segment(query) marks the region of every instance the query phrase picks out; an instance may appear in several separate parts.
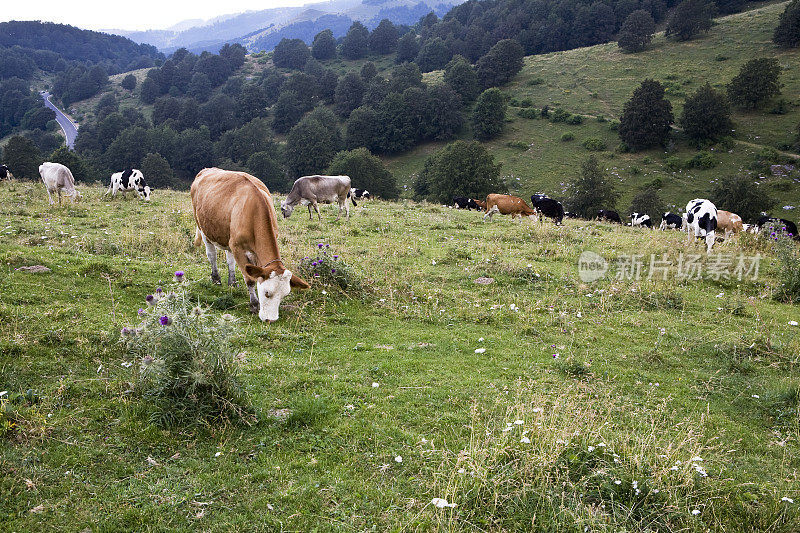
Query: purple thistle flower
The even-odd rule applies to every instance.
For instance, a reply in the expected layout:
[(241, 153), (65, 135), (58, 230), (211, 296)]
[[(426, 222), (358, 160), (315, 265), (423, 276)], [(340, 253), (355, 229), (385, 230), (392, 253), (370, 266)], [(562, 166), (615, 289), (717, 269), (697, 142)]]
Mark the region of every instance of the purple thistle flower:
[(320, 275), (315, 273), (314, 276), (316, 278), (320, 277), (318, 276)]
[(131, 331), (127, 326), (121, 329), (121, 334), (124, 335), (129, 335)]
[(336, 260), (337, 260), (339, 256), (337, 255), (333, 255), (333, 259)]
[(160, 287), (158, 287), (155, 292), (160, 295), (163, 291), (164, 290)]
[(155, 305), (157, 300), (156, 299), (153, 294), (148, 294), (145, 299), (146, 301), (149, 306), (153, 306)]
[(335, 269), (331, 269), (331, 273), (334, 274), (336, 273), (336, 270)]
[(145, 315), (145, 310), (141, 308), (138, 309), (138, 314), (140, 317)]
[(323, 243), (319, 243), (318, 246), (319, 249), (322, 249), (323, 247)]
[(181, 270), (177, 271), (174, 274), (177, 281), (182, 281), (184, 278), (185, 273)]
[(162, 326), (166, 326), (171, 324), (172, 322), (172, 320), (167, 316), (165, 315), (160, 317), (159, 321)]
[(330, 245), (328, 244), (325, 245), (326, 248), (330, 248)]
[(312, 266), (316, 267), (318, 264), (317, 260), (316, 262), (315, 260), (313, 263), (312, 261)]

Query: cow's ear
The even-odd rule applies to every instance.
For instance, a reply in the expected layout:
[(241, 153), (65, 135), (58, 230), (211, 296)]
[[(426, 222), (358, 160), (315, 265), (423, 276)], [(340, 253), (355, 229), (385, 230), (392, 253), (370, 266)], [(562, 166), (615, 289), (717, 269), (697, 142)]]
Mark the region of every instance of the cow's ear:
[(303, 279), (299, 277), (294, 274), (293, 273), (290, 282), (290, 286), (296, 288), (302, 289), (306, 289), (310, 288), (310, 284)]
[(247, 264), (245, 267), (245, 273), (252, 278), (256, 279), (261, 278), (266, 278), (266, 270), (261, 267), (251, 264)]

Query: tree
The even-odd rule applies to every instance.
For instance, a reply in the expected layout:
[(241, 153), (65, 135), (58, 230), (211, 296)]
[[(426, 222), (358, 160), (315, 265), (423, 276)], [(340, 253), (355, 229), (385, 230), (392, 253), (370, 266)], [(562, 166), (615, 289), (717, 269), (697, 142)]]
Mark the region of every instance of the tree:
[(501, 86), (510, 81), (513, 76), (520, 72), (524, 64), (524, 51), (521, 45), (517, 41), (510, 39), (501, 40), (491, 48), (487, 54), (480, 58), (476, 64), (476, 72), (483, 88)]
[(793, 48), (800, 45), (800, 0), (794, 0), (789, 3), (780, 17), (778, 25), (775, 30), (773, 36), (773, 42), (783, 48)]
[(378, 73), (376, 65), (371, 61), (367, 61), (362, 67), (360, 71), (360, 75), (365, 84), (369, 83)]
[(267, 114), (267, 97), (262, 87), (254, 83), (249, 83), (244, 86), (242, 90), (235, 98), (236, 115), (242, 123)]
[(464, 121), (461, 98), (449, 85), (440, 83), (432, 86), (429, 90), (429, 104), (430, 108), (428, 112), (429, 124), (428, 128), (430, 137), (439, 140), (446, 140), (451, 138), (457, 134), (463, 127)]
[(394, 24), (389, 19), (382, 19), (378, 25), (369, 36), (369, 47), (373, 53), (384, 55), (389, 54), (395, 51), (397, 47), (398, 37), (398, 31)]
[(356, 108), (360, 106), (364, 95), (365, 85), (360, 76), (354, 72), (349, 72), (339, 80), (336, 88), (335, 99), (336, 110), (341, 116), (346, 117)]
[(732, 127), (730, 107), (725, 95), (712, 88), (708, 82), (706, 85), (700, 88), (686, 99), (679, 123), (688, 137), (696, 141), (713, 140), (730, 133)]
[(12, 171), (15, 177), (30, 180), (39, 180), (38, 167), (43, 161), (40, 153), (34, 142), (25, 137), (17, 135), (10, 138), (3, 151), (4, 162)]
[(148, 184), (153, 188), (174, 188), (181, 184), (175, 180), (174, 173), (167, 160), (159, 153), (147, 153), (140, 164), (139, 168)]
[(716, 13), (716, 6), (713, 2), (706, 0), (683, 0), (674, 10), (668, 21), (666, 29), (666, 36), (675, 36), (677, 40), (684, 41), (692, 39), (701, 32), (708, 32), (712, 25), (712, 20)]
[(728, 99), (732, 104), (747, 108), (754, 109), (760, 106), (781, 92), (782, 85), (779, 80), (782, 69), (776, 58), (760, 58), (750, 60), (742, 66), (738, 74), (727, 86)]
[(70, 169), (76, 181), (85, 182), (89, 182), (92, 178), (89, 167), (85, 161), (75, 152), (62, 145), (51, 154), (47, 160), (51, 162), (59, 163)]
[(664, 98), (664, 88), (660, 83), (651, 79), (646, 79), (635, 89), (631, 98), (624, 106), (618, 131), (622, 140), (633, 150), (639, 150), (665, 143), (670, 134), (671, 126), (674, 120), (671, 103)]
[(485, 141), (495, 137), (501, 133), (503, 129), (507, 104), (501, 91), (496, 88), (492, 88), (485, 91), (479, 96), (472, 114), (471, 121), (474, 135), (476, 139)]
[(422, 72), (429, 72), (435, 70), (442, 69), (451, 58), (452, 55), (441, 38), (437, 37), (425, 42), (421, 48), (416, 58), (416, 62)]
[(597, 158), (593, 155), (582, 163), (580, 175), (567, 186), (567, 204), (570, 210), (585, 218), (596, 217), (599, 209), (613, 209), (619, 197), (619, 193), (616, 189), (612, 180), (608, 178), (600, 167)]
[(743, 220), (752, 222), (758, 219), (762, 212), (768, 211), (776, 205), (777, 200), (769, 196), (763, 187), (753, 181), (750, 177), (743, 175), (724, 177), (717, 181), (710, 194), (710, 199), (719, 208), (733, 212), (741, 216)]
[(475, 100), (480, 93), (480, 87), (477, 75), (467, 60), (462, 56), (455, 56), (445, 67), (444, 79), (447, 84), (460, 95), (464, 103), (467, 104)]
[[(213, 90), (213, 86), (211, 81), (206, 73), (199, 72), (193, 74), (189, 85), (187, 89), (187, 94), (199, 102), (206, 102), (210, 96)], [(144, 84), (142, 87), (142, 91), (144, 91)]]
[(454, 196), (466, 196), (472, 198), (482, 198), (491, 193), (506, 192), (507, 188), (500, 175), (501, 164), (494, 164), (494, 158), (484, 146), (474, 141), (469, 142), (460, 140), (449, 144), (443, 149), (429, 158), (419, 179), (424, 182), (431, 200), (448, 204)]
[(337, 153), (327, 170), (328, 175), (345, 175), (349, 176), (354, 187), (365, 189), (371, 193), (385, 199), (395, 199), (400, 195), (395, 178), (385, 167), (379, 158), (371, 154), (367, 148), (362, 147), (349, 151), (342, 151)]
[(270, 134), (268, 119), (262, 118), (256, 118), (238, 128), (224, 132), (214, 146), (214, 154), (217, 159), (226, 159), (242, 164), (255, 152), (270, 152), (277, 160), (278, 156), (278, 149)]
[(136, 77), (132, 74), (128, 74), (121, 82), (121, 87), (129, 91), (133, 91), (137, 85), (137, 81)]
[(377, 112), (371, 107), (367, 106), (363, 106), (353, 110), (346, 122), (345, 127), (345, 145), (347, 149), (352, 150), (359, 147), (365, 147), (369, 149), (375, 149), (379, 147), (376, 141), (379, 129)]
[(418, 54), (420, 49), (420, 46), (416, 35), (412, 30), (402, 36), (398, 41), (395, 62), (399, 64), (414, 61)]
[(262, 181), (270, 191), (276, 192), (288, 192), (292, 183), (287, 177), (285, 168), (281, 165), (277, 157), (271, 151), (255, 152), (247, 159), (246, 166), (250, 173)]
[(630, 211), (632, 213), (643, 213), (649, 215), (654, 224), (659, 222), (666, 208), (665, 204), (661, 197), (658, 188), (651, 186), (646, 186), (639, 190), (632, 200)]
[(314, 38), (311, 52), (314, 58), (321, 61), (335, 58), (336, 54), (336, 41), (331, 30), (329, 28), (318, 33)]
[(98, 119), (101, 119), (111, 113), (118, 112), (119, 106), (113, 91), (102, 96), (95, 107), (95, 114)]
[(618, 33), (617, 39), (619, 47), (628, 52), (638, 52), (644, 50), (651, 41), (655, 30), (655, 23), (651, 14), (647, 11), (640, 9), (634, 11), (627, 16)]
[(360, 21), (354, 21), (342, 41), (341, 48), (341, 53), (343, 57), (350, 60), (359, 59), (363, 57), (367, 54), (369, 45), (369, 31)]
[(393, 69), (388, 89), (391, 92), (401, 93), (411, 87), (420, 87), (423, 85), (422, 78), (422, 74), (418, 66), (413, 63), (403, 63)]
[[(247, 49), (240, 44), (233, 44), (225, 43), (219, 51), (219, 56), (225, 59), (230, 66), (231, 73), (242, 66), (244, 64), (247, 53)], [(186, 54), (189, 54), (188, 50)]]
[(158, 83), (152, 78), (149, 76), (142, 82), (140, 92), (140, 97), (141, 101), (145, 104), (153, 104), (156, 98), (160, 95), (160, 91), (158, 87)]
[(375, 142), (379, 150), (385, 153), (397, 153), (407, 150), (413, 146), (416, 133), (407, 120), (405, 105), (401, 94), (392, 92), (382, 101), (377, 111), (377, 129)]
[(332, 129), (313, 116), (309, 115), (301, 120), (297, 125), (292, 128), (287, 137), (285, 157), (290, 176), (294, 178), (309, 174), (322, 173), (332, 160), (334, 155), (340, 148), (340, 143)]
[(291, 39), (283, 38), (275, 47), (273, 54), (273, 62), (276, 67), (301, 70), (304, 67), (307, 61), (311, 58), (311, 54), (306, 44), (300, 39)]
[(301, 118), (304, 112), (302, 106), (297, 97), (297, 94), (293, 91), (282, 91), (276, 103), (273, 107), (273, 120), (272, 127), (275, 132), (280, 133), (287, 133)]

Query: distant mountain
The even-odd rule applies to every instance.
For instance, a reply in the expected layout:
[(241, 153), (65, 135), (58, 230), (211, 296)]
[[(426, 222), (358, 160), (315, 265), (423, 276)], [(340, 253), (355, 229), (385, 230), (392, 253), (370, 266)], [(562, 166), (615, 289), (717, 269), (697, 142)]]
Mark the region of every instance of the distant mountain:
[(112, 30), (137, 42), (149, 44), (168, 54), (182, 47), (196, 53), (204, 51), (217, 52), (224, 43), (241, 43), (251, 51), (270, 50), (284, 37), (302, 39), (310, 44), (315, 34), (324, 29), (331, 29), (337, 38), (343, 36), (353, 21), (358, 20), (373, 29), (384, 17), (397, 24), (412, 24), (431, 11), (442, 17), (452, 6), (460, 4), (465, 0), (333, 0), (327, 2), (313, 3), (300, 7), (283, 7), (221, 16), (209, 21), (183, 21), (166, 30), (153, 30), (133, 32)]

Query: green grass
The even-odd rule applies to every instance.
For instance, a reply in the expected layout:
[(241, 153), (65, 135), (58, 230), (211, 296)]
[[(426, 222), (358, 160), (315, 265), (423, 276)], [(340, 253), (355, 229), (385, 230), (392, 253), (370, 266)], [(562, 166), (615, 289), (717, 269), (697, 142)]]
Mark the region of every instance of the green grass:
[[(301, 211), (279, 223), (279, 241), (285, 262), (292, 268), (324, 241), (351, 266), (361, 289), (355, 294), (316, 287), (285, 298), (279, 322), (267, 326), (248, 313), (245, 289), (211, 285), (204, 255), (191, 245), (194, 230), (188, 194), (159, 190), (152, 201), (99, 201), (104, 188), (80, 187), (86, 201), (63, 209), (48, 207), (44, 191), (36, 183), (0, 183), (0, 389), (15, 394), (34, 389), (41, 401), (16, 405), (13, 429), (0, 439), (0, 522), (5, 530), (367, 530), (567, 530), (796, 531), (800, 511), (780, 498), (800, 499), (797, 387), (800, 344), (797, 307), (773, 300), (778, 265), (768, 245), (746, 237), (719, 247), (723, 253), (765, 254), (758, 281), (603, 280), (587, 285), (579, 280), (575, 263), (582, 250), (592, 249), (611, 259), (628, 254), (701, 253), (678, 232), (660, 233), (569, 219), (563, 228), (499, 218), (483, 225), (479, 215), (426, 204), (363, 202), (347, 223), (327, 209), (321, 222), (309, 222)], [(240, 319), (241, 380), (259, 414), (257, 425), (165, 430), (150, 426), (130, 388), (138, 366), (118, 343), (120, 327), (137, 323), (137, 310), (156, 286), (167, 287), (176, 269), (186, 271), (189, 295), (214, 313), (228, 312)], [(53, 272), (33, 275), (15, 269), (38, 263)], [(701, 456), (708, 478), (698, 475), (690, 459)], [(431, 498), (444, 498), (458, 506), (436, 510)], [(495, 279), (489, 286), (472, 282), (483, 275)], [(645, 496), (634, 495), (633, 480), (645, 489)]]

